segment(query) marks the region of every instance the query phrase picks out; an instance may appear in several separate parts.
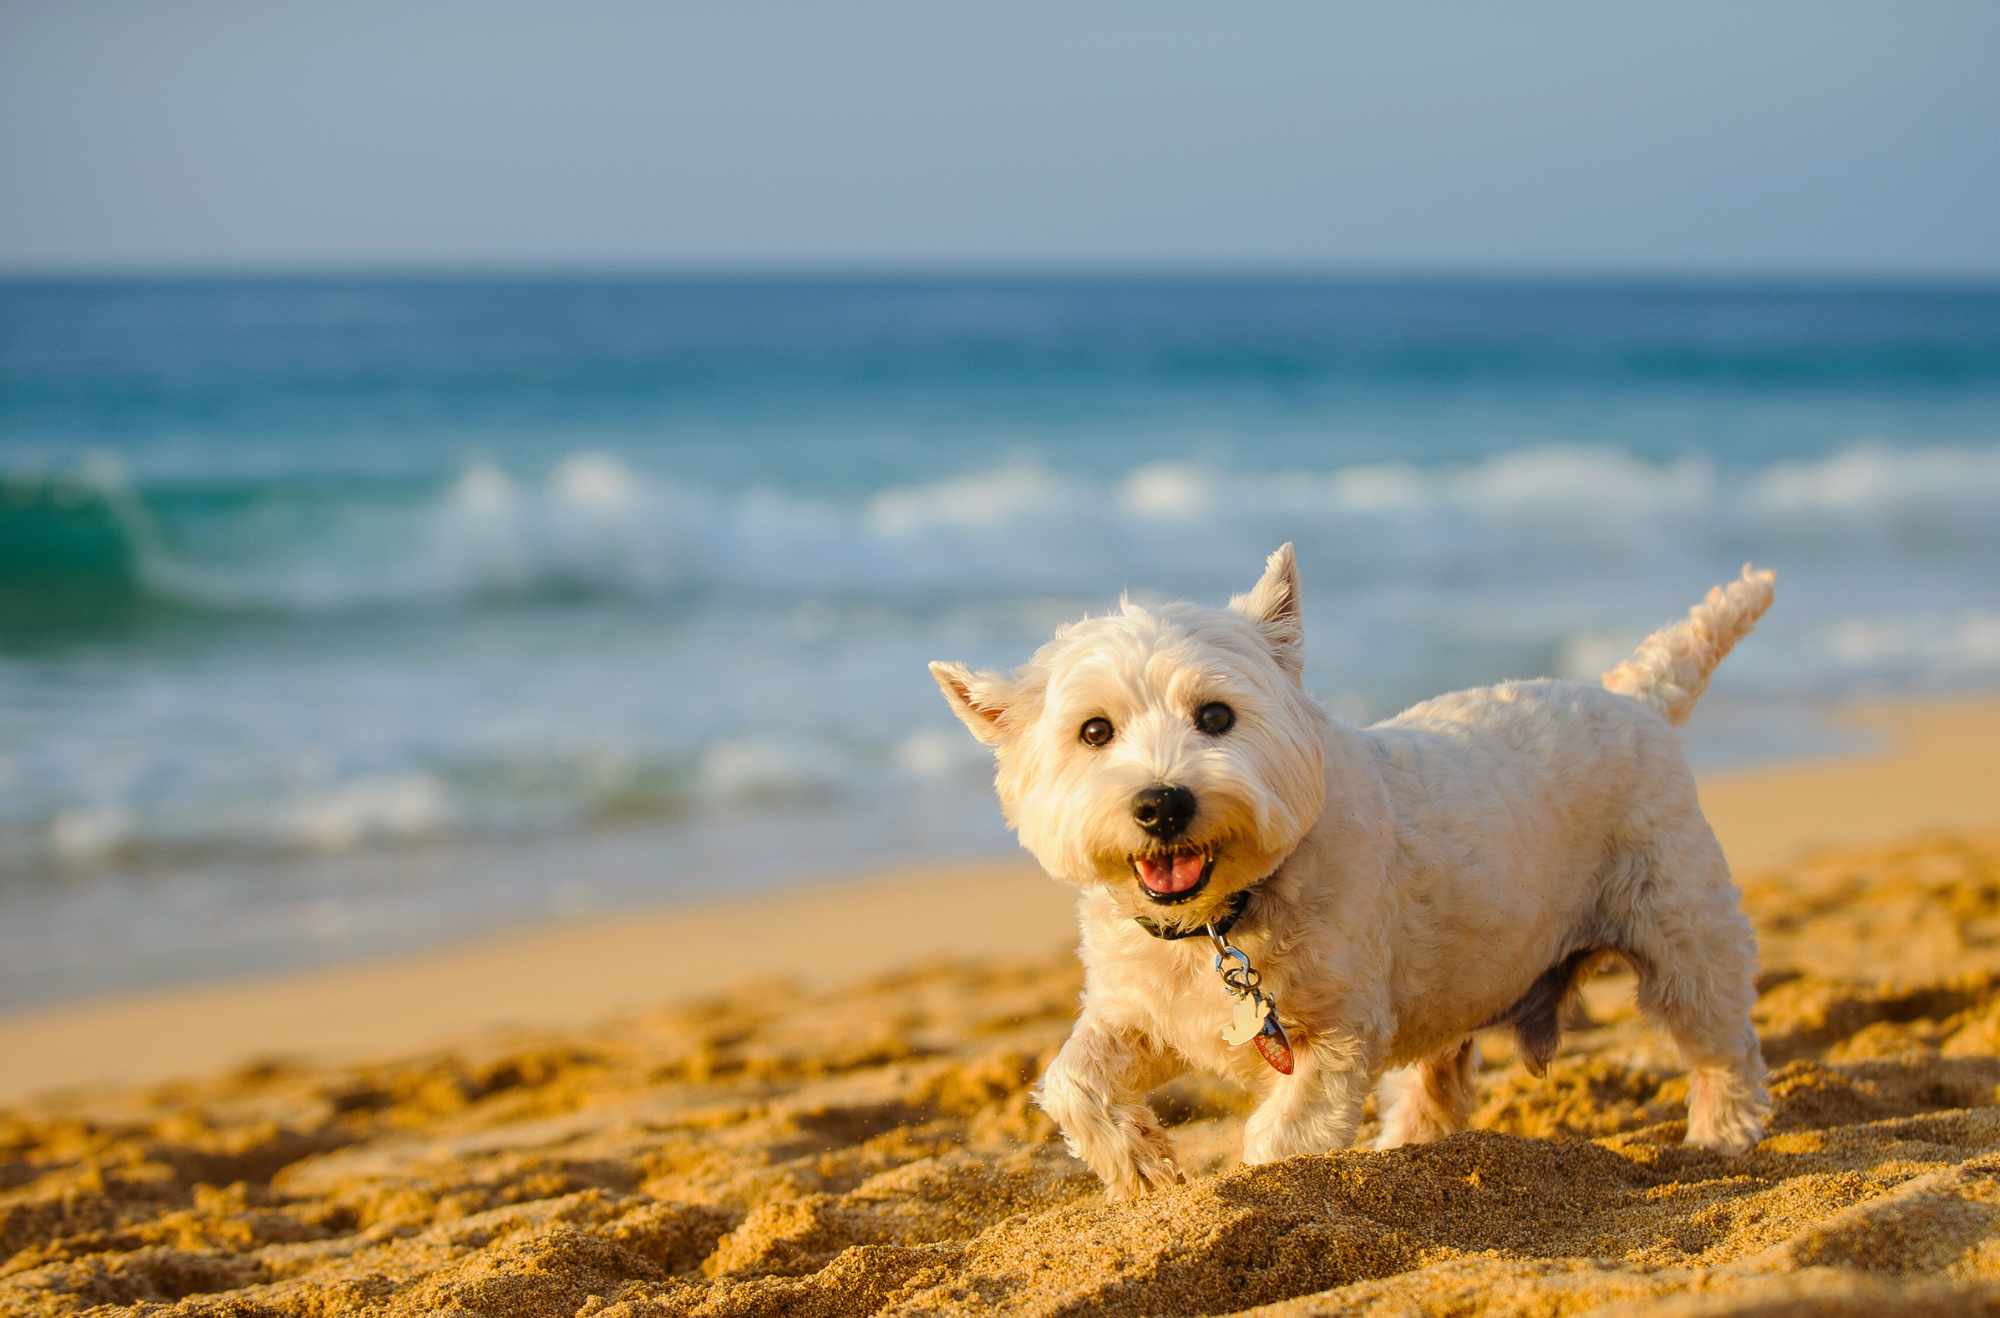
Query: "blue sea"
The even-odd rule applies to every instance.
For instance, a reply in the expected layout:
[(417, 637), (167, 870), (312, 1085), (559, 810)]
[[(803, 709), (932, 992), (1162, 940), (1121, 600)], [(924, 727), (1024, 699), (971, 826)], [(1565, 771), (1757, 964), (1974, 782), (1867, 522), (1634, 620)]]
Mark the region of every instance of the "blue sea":
[(1539, 673), (1591, 676), (1750, 558), (1780, 571), (1778, 609), (1726, 666), (1690, 735), (1705, 766), (1841, 748), (1850, 736), (1818, 715), (1839, 698), (1984, 687), (2000, 681), (2000, 286), (1078, 277), (603, 277), (60, 278), (0, 280), (0, 1005), (370, 954), (551, 917), (692, 899), (891, 862), (1007, 853), (981, 753), (947, 713), (923, 667), (931, 658), (1016, 663), (1058, 622), (1133, 595), (1219, 599), (1246, 586), (1280, 540), (1299, 545), (1313, 689), (1346, 718), (1375, 719), (1439, 689)]

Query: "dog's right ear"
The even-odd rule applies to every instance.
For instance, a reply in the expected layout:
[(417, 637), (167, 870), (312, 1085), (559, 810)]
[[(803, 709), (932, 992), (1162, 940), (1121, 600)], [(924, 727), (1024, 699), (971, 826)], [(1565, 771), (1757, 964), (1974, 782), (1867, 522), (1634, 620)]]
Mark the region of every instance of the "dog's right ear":
[(932, 662), (928, 667), (952, 709), (978, 740), (990, 747), (997, 747), (1009, 734), (1003, 726), (1003, 719), (1017, 694), (1011, 681), (999, 674), (990, 672), (975, 672), (958, 663)]

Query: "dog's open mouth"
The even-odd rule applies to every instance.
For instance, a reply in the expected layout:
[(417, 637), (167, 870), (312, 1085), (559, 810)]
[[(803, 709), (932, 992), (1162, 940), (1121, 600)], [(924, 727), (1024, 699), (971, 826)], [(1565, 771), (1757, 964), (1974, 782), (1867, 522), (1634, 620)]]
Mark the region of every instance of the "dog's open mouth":
[(1157, 904), (1176, 904), (1193, 898), (1204, 889), (1215, 867), (1216, 856), (1213, 851), (1202, 849), (1185, 849), (1176, 851), (1130, 856), (1131, 865), (1147, 897)]

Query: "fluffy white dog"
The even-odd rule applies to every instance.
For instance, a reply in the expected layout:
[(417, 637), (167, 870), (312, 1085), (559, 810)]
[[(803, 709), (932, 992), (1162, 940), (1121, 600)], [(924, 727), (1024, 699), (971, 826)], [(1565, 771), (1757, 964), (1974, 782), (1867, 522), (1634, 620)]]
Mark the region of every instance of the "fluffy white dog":
[(1260, 582), (1225, 609), (1133, 606), (1064, 627), (1014, 674), (930, 666), (953, 711), (997, 757), (996, 789), (1008, 822), (1050, 875), (1079, 886), (1085, 989), (1078, 1024), (1041, 1081), (1038, 1100), (1115, 1198), (1179, 1180), (1170, 1145), (1143, 1099), (1189, 1063), (1263, 1088), (1246, 1127), (1243, 1157), (1252, 1164), (1349, 1145), (1371, 1086), (1388, 1071), (1380, 1147), (1438, 1139), (1463, 1127), (1470, 1107), (1473, 1032), (1510, 1027), (1537, 1074), (1555, 1050), (1562, 1001), (1595, 958), (1616, 953), (1637, 969), (1640, 1007), (1670, 1030), (1691, 1070), (1687, 1143), (1731, 1154), (1759, 1140), (1768, 1114), (1764, 1065), (1750, 1020), (1756, 947), (1676, 734), (1717, 664), (1772, 603), (1773, 575), (1748, 568), (1594, 685), (1530, 680), (1441, 696), (1367, 730), (1343, 726), (1302, 690), (1303, 645), (1295, 558), (1289, 544), (1272, 554)]

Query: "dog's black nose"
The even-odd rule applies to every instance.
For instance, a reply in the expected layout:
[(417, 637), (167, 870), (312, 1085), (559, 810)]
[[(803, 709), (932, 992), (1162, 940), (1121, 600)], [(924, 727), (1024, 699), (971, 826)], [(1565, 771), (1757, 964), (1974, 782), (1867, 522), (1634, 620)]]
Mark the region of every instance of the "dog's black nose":
[(1133, 817), (1143, 831), (1156, 839), (1171, 840), (1184, 832), (1196, 813), (1196, 798), (1186, 788), (1176, 785), (1151, 787), (1137, 793), (1133, 801)]

